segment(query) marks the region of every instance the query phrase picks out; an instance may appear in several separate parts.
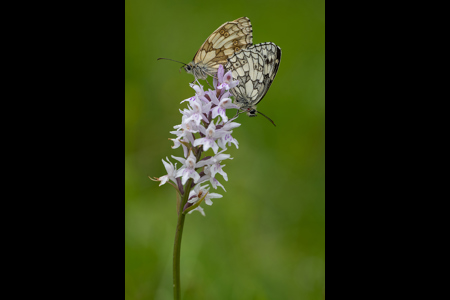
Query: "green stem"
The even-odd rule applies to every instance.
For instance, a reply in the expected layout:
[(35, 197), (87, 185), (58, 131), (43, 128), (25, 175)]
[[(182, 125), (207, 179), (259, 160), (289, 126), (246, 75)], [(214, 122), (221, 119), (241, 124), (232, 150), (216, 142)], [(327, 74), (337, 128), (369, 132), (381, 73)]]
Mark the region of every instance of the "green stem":
[(173, 261), (173, 278), (174, 296), (174, 300), (180, 300), (180, 257), (181, 243), (183, 230), (184, 226), (185, 216), (182, 212), (185, 205), (187, 203), (193, 180), (192, 178), (188, 180), (186, 185), (185, 185), (183, 198), (181, 202), (180, 208), (180, 212), (178, 214), (178, 219), (174, 244)]
[[(181, 287), (180, 286), (180, 259), (181, 243), (184, 225), (185, 217), (186, 216), (183, 212), (184, 207), (188, 200), (191, 188), (192, 188), (193, 178), (190, 178), (184, 187), (184, 192), (183, 197), (181, 201), (180, 208), (178, 214), (178, 220), (177, 224), (174, 244), (173, 259), (173, 280), (174, 296), (174, 300), (180, 300)], [(198, 149), (196, 157), (197, 161), (198, 161), (202, 153), (201, 149)]]

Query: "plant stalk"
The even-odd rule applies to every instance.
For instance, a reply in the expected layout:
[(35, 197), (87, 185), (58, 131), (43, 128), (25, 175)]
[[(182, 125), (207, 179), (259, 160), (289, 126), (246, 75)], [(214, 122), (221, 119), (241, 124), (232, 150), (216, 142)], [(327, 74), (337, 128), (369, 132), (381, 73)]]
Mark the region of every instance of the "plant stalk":
[(174, 296), (174, 300), (180, 300), (180, 289), (181, 291), (180, 284), (180, 259), (181, 243), (183, 231), (184, 226), (185, 216), (182, 212), (185, 205), (187, 203), (193, 180), (191, 177), (187, 182), (184, 190), (185, 192), (182, 199), (180, 207), (180, 212), (179, 210), (174, 244), (173, 259), (173, 280)]
[[(177, 224), (174, 244), (173, 259), (173, 280), (174, 296), (174, 300), (181, 300), (180, 271), (180, 258), (181, 244), (184, 225), (185, 217), (186, 216), (183, 212), (184, 207), (188, 200), (191, 188), (192, 188), (193, 178), (190, 178), (186, 183), (184, 187), (184, 192), (183, 197), (181, 201), (180, 208), (178, 212), (178, 219)], [(201, 148), (198, 148), (196, 158), (197, 162), (201, 156), (202, 152), (203, 152)]]

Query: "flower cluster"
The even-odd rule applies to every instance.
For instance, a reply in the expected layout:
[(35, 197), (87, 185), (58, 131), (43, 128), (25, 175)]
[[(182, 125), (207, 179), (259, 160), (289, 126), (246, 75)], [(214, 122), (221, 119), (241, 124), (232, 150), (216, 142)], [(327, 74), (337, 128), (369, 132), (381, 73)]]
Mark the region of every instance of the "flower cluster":
[[(222, 160), (232, 159), (229, 154), (225, 154), (227, 147), (233, 144), (238, 148), (238, 142), (232, 135), (233, 129), (241, 125), (232, 121), (236, 118), (228, 119), (225, 109), (239, 109), (232, 101), (229, 90), (238, 85), (238, 81), (234, 81), (230, 71), (225, 74), (221, 64), (213, 81), (214, 90), (203, 91), (203, 85), (189, 84), (196, 91), (194, 96), (181, 102), (187, 102), (187, 108), (180, 110), (182, 117), (182, 124), (174, 126), (175, 131), (169, 132), (175, 135), (173, 149), (182, 146), (184, 157), (171, 157), (181, 163), (179, 170), (166, 156), (167, 162), (162, 160), (168, 174), (158, 178), (151, 179), (157, 181), (162, 185), (168, 182), (177, 190), (178, 195), (187, 201), (182, 202), (182, 213), (190, 213), (195, 210), (205, 215), (200, 203), (204, 201), (207, 205), (212, 205), (211, 199), (223, 197), (219, 194), (210, 192), (211, 185), (216, 190), (219, 186), (225, 191), (224, 187), (216, 177), (217, 173), (221, 175), (224, 180), (228, 182), (228, 176), (223, 170)], [(206, 156), (202, 158), (202, 154), (210, 149), (213, 151), (214, 155)], [(180, 201), (178, 197), (178, 206), (180, 211)]]

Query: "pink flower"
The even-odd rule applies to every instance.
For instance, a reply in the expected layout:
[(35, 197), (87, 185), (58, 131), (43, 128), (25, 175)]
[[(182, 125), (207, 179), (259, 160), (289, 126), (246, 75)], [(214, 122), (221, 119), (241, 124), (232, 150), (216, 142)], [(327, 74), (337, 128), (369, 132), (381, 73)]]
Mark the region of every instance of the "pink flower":
[(172, 180), (176, 185), (176, 181), (175, 176), (177, 172), (176, 167), (176, 163), (175, 166), (171, 163), (167, 157), (166, 156), (167, 161), (166, 163), (163, 159), (162, 161), (164, 165), (167, 172), (167, 175), (162, 176), (158, 178), (155, 177), (156, 181), (160, 181), (160, 186), (164, 184), (169, 180)]
[(209, 193), (209, 187), (198, 184), (194, 189), (194, 191), (191, 191), (189, 196), (190, 200), (187, 202), (191, 203), (195, 203), (202, 198), (205, 197), (204, 200), (207, 205), (211, 205), (214, 203), (209, 199), (216, 198), (222, 198), (223, 196), (219, 194), (215, 193)]
[(183, 116), (186, 116), (187, 118), (183, 120), (183, 123), (187, 123), (191, 121), (192, 120), (198, 126), (202, 120), (206, 122), (208, 122), (207, 116), (210, 110), (212, 104), (208, 101), (206, 104), (201, 101), (200, 100), (196, 95), (195, 100), (192, 101), (188, 99), (189, 100), (183, 100), (182, 102), (186, 101), (190, 101), (188, 105), (189, 109), (184, 109), (182, 112)]
[(222, 83), (218, 86), (216, 87), (219, 89), (224, 89), (224, 87), (227, 91), (235, 87), (239, 84), (239, 81), (235, 80), (234, 82), (232, 75), (232, 73), (233, 72), (229, 71), (223, 76), (223, 80)]
[(237, 105), (233, 104), (232, 99), (227, 96), (231, 95), (227, 92), (221, 96), (220, 102), (216, 96), (214, 91), (213, 91), (208, 94), (210, 96), (212, 104), (217, 105), (211, 110), (212, 112), (212, 117), (213, 119), (220, 115), (223, 121), (223, 122), (227, 122), (228, 118), (226, 114), (226, 109), (238, 109)]
[(200, 179), (200, 175), (195, 171), (195, 169), (205, 165), (205, 163), (201, 161), (202, 162), (197, 163), (196, 158), (192, 152), (191, 150), (190, 154), (187, 159), (182, 158), (180, 157), (176, 157), (172, 155), (172, 159), (173, 158), (181, 162), (184, 165), (177, 172), (176, 177), (182, 177), (182, 184), (184, 185), (189, 178), (193, 178), (195, 183)]
[(210, 166), (205, 166), (203, 170), (203, 171), (205, 174), (206, 175), (202, 176), (198, 183), (200, 183), (199, 184), (208, 180), (209, 180), (214, 189), (218, 189), (217, 188), (219, 185), (225, 192), (226, 190), (222, 184), (215, 178), (211, 176)]
[(221, 162), (226, 159), (232, 159), (229, 154), (225, 154), (223, 153), (226, 149), (218, 153), (214, 156), (205, 161), (205, 163), (209, 165), (210, 169), (209, 168), (210, 175), (213, 179), (217, 173), (221, 174), (226, 181), (228, 181), (228, 177), (227, 174), (221, 169), (226, 165), (221, 165)]
[(211, 122), (206, 130), (201, 124), (199, 127), (201, 133), (205, 135), (205, 137), (198, 139), (194, 141), (194, 146), (203, 145), (203, 150), (206, 151), (211, 147), (216, 154), (219, 148), (215, 141), (216, 140), (222, 136), (222, 132), (216, 132), (216, 128), (215, 123)]

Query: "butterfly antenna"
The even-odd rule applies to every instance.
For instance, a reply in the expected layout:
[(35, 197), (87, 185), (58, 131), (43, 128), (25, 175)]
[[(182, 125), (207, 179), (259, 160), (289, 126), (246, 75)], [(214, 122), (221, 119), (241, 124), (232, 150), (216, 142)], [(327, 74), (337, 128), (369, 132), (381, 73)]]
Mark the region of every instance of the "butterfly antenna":
[(184, 65), (186, 65), (186, 63), (185, 63), (171, 59), (165, 58), (159, 58), (156, 60), (166, 59), (164, 60), (169, 60), (180, 63)]
[(165, 58), (158, 58), (157, 60), (163, 59), (168, 60), (169, 60), (183, 64), (183, 65), (184, 66), (180, 67), (179, 71), (181, 74), (181, 69), (187, 64), (185, 63), (171, 59)]
[(276, 126), (274, 122), (268, 117), (262, 113), (258, 111), (256, 112), (262, 115), (266, 118), (271, 122), (272, 122), (273, 125)]

